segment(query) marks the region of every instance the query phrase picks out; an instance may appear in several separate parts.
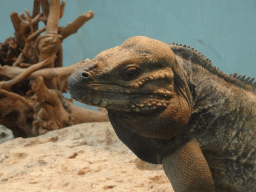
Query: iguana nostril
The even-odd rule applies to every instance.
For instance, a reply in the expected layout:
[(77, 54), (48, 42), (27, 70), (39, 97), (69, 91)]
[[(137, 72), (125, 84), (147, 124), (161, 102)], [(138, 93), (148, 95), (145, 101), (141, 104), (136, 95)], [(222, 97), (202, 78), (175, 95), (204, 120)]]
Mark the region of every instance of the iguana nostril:
[(83, 78), (88, 79), (90, 78), (90, 74), (87, 72), (82, 72), (82, 74), (81, 74)]

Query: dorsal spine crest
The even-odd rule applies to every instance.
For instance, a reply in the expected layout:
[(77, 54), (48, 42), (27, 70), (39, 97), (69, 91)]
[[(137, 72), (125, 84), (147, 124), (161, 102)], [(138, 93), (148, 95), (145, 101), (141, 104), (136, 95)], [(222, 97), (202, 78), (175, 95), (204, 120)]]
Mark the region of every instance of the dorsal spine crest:
[(252, 91), (252, 92), (256, 93), (256, 82), (254, 82), (254, 80), (255, 78), (248, 77), (247, 79), (245, 75), (239, 75), (236, 73), (229, 75), (226, 74), (214, 66), (212, 64), (211, 60), (196, 50), (195, 50), (193, 46), (192, 48), (188, 45), (184, 45), (176, 43), (173, 42), (168, 44), (174, 53), (180, 52), (181, 51), (185, 51), (191, 55), (189, 56), (198, 57), (203, 61), (199, 63), (196, 63), (200, 65), (212, 73), (216, 75), (230, 83), (232, 83), (248, 91)]

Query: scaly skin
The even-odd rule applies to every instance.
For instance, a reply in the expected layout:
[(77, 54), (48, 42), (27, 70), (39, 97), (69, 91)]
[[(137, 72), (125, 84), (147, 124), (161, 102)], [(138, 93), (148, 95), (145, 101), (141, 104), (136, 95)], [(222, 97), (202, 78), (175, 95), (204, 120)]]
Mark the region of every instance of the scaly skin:
[(141, 159), (148, 162), (162, 164), (167, 175), (170, 180), (175, 191), (189, 192), (194, 191), (248, 191), (256, 191), (256, 103), (255, 84), (252, 84), (253, 80), (227, 75), (211, 65), (209, 60), (192, 49), (172, 44), (168, 46), (162, 42), (144, 37), (132, 37), (119, 46), (102, 52), (92, 60), (88, 60), (73, 72), (69, 80), (69, 91), (73, 98), (83, 103), (96, 106), (105, 107), (108, 111), (110, 121), (118, 137)]

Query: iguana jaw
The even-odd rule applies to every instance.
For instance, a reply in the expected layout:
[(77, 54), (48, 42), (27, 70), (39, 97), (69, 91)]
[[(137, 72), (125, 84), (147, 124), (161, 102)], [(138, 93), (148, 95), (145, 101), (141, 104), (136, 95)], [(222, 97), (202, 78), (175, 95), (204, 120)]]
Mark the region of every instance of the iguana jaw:
[(135, 88), (133, 87), (124, 87), (116, 85), (102, 84), (93, 84), (95, 83), (88, 84), (84, 84), (77, 80), (76, 78), (72, 77), (69, 78), (69, 91), (71, 94), (73, 99), (86, 104), (98, 107), (103, 107), (107, 109), (111, 109), (120, 111), (125, 112), (141, 112), (146, 113), (154, 111), (159, 109), (163, 109), (167, 107), (171, 98), (172, 98), (174, 94), (171, 85), (169, 90), (165, 88), (158, 88), (153, 91), (147, 88), (147, 84), (151, 84), (152, 88), (152, 81), (156, 84), (166, 84), (165, 79), (161, 79), (158, 75), (156, 77), (149, 79), (143, 83), (143, 86)]
[[(68, 81), (70, 93), (74, 99), (86, 104), (106, 108), (109, 112), (113, 111), (117, 111), (119, 115), (119, 120), (138, 133), (146, 137), (165, 138), (171, 138), (180, 134), (184, 127), (187, 123), (190, 116), (190, 108), (185, 99), (177, 94), (174, 89), (168, 97), (163, 91), (163, 87), (173, 87), (173, 85), (165, 86), (163, 81), (160, 79), (154, 81), (148, 82), (149, 85), (156, 84), (163, 84), (162, 88), (158, 89), (159, 91), (155, 93), (150, 92), (147, 89), (147, 95), (145, 90), (147, 83), (143, 84), (145, 85), (144, 89), (130, 89), (126, 88), (120, 89), (120, 87), (106, 84), (84, 84), (77, 80), (71, 76)], [(130, 93), (120, 93), (128, 89)], [(119, 92), (115, 91), (110, 92), (109, 90), (123, 90)]]

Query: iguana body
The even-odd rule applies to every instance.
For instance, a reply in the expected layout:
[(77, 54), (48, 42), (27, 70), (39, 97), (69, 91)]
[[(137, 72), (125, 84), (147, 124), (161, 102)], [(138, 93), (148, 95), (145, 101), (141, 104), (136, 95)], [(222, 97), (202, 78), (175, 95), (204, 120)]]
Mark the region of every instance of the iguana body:
[(144, 37), (132, 37), (119, 46), (102, 52), (92, 60), (83, 64), (73, 72), (69, 80), (69, 91), (74, 99), (90, 105), (105, 107), (108, 111), (110, 121), (118, 136), (138, 157), (147, 162), (163, 164), (164, 169), (175, 191), (189, 192), (194, 191), (256, 191), (256, 103), (255, 84), (252, 85), (252, 80), (247, 79), (242, 81), (226, 74), (211, 65), (210, 61), (192, 49), (172, 44), (168, 46), (162, 42)]

